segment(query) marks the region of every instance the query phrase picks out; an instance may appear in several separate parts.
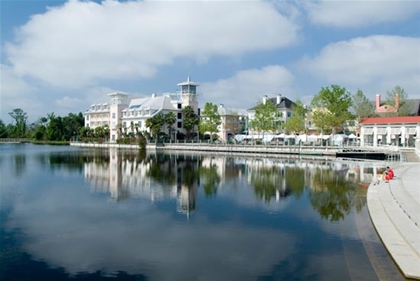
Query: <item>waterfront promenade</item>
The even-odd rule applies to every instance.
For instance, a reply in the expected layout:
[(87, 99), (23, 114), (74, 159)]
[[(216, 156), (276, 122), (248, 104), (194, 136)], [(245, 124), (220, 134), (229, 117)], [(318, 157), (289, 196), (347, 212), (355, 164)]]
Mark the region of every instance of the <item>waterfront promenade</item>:
[(388, 182), (382, 181), (378, 184), (371, 184), (368, 190), (367, 199), (369, 212), (373, 223), (381, 240), (405, 277), (413, 279), (420, 279), (420, 163), (413, 163), (401, 162), (392, 164), (396, 177)]

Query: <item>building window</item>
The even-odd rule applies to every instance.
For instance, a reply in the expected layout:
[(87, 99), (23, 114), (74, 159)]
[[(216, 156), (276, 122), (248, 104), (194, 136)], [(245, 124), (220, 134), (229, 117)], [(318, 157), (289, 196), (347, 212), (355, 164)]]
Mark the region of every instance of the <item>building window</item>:
[(112, 113), (112, 117), (114, 120), (116, 116), (115, 113)]
[(178, 121), (180, 122), (177, 122), (177, 128), (182, 128), (182, 122)]
[(140, 121), (138, 121), (138, 127), (141, 128), (142, 124), (142, 122)]
[(182, 119), (182, 112), (178, 112), (177, 117), (178, 119)]
[(89, 123), (86, 123), (86, 127), (90, 128), (89, 127)]
[(180, 103), (178, 103), (177, 106), (178, 109), (181, 109), (182, 108), (182, 104)]
[(124, 123), (122, 124), (125, 129), (126, 126), (126, 122), (122, 122)]
[(291, 117), (291, 112), (287, 112), (287, 117)]
[(112, 135), (112, 139), (114, 142), (115, 138), (115, 135)]
[(89, 120), (89, 115), (86, 115), (86, 120)]

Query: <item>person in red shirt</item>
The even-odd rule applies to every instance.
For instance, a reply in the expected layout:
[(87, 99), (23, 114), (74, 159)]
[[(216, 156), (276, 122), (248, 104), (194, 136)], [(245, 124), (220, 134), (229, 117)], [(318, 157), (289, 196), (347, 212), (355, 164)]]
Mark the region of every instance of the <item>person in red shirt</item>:
[(390, 181), (389, 180), (391, 179), (390, 173), (387, 172), (389, 171), (385, 171), (384, 176), (385, 181), (386, 183)]
[(388, 166), (387, 167), (387, 171), (390, 179), (393, 179), (394, 175), (394, 171)]

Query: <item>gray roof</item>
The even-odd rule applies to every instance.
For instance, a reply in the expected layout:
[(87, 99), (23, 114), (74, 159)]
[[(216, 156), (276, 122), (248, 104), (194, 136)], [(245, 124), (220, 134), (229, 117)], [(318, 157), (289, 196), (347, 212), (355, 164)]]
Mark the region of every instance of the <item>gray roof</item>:
[(165, 95), (165, 96), (148, 97), (135, 99), (131, 100), (129, 107), (129, 108), (125, 110), (133, 109), (156, 109), (169, 110), (173, 110), (175, 109), (171, 102), (171, 98)]
[[(292, 105), (295, 105), (295, 103), (289, 99), (283, 96), (281, 96), (280, 99), (280, 103), (277, 103), (277, 97), (267, 99), (267, 101), (269, 100), (279, 109), (291, 109)], [(258, 105), (251, 108), (248, 110), (252, 111), (250, 110), (255, 110), (258, 106)]]

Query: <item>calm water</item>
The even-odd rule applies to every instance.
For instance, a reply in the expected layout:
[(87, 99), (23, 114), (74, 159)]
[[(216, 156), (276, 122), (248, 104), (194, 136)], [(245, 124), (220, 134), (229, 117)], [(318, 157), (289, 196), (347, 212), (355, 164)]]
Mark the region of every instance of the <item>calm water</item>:
[(0, 280), (260, 280), (404, 280), (379, 240), (370, 221), (366, 203), (366, 188), (359, 181), (371, 182), (374, 170), (382, 164), (371, 162), (367, 163), (341, 162), (325, 159), (303, 161), (298, 159), (170, 154), (143, 154), (136, 152), (112, 150), (97, 150), (55, 146), (39, 146), (28, 144), (1, 144), (0, 151), (1, 188)]

